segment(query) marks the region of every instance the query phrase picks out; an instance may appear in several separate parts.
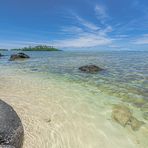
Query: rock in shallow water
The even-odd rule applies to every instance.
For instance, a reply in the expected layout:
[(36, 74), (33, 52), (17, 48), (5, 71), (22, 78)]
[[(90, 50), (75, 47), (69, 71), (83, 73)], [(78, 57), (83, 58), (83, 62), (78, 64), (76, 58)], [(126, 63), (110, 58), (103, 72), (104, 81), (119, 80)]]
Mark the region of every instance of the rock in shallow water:
[(115, 105), (113, 108), (112, 114), (112, 118), (118, 123), (124, 127), (127, 125), (130, 125), (132, 129), (133, 130), (135, 131), (139, 129), (144, 122), (140, 121), (134, 117), (133, 116), (129, 108), (123, 105)]
[(141, 121), (140, 121), (134, 117), (132, 116), (130, 119), (128, 124), (129, 124), (134, 131), (140, 130), (138, 129), (145, 123)]
[(103, 69), (95, 65), (87, 65), (79, 67), (79, 71), (80, 70), (87, 73), (95, 73), (103, 70)]
[(26, 59), (31, 58), (29, 56), (24, 53), (19, 53), (11, 55), (10, 59), (8, 60), (12, 61), (17, 60)]
[(129, 108), (128, 108), (125, 106), (119, 105), (115, 105), (113, 109), (112, 115), (113, 119), (119, 123), (121, 125), (125, 127), (128, 123), (131, 117), (132, 117), (132, 113), (130, 112)]
[(4, 102), (5, 101), (0, 100), (0, 147), (5, 148), (21, 148), (23, 143), (24, 132), (22, 124), (20, 119), (17, 114), (13, 109), (13, 108)]

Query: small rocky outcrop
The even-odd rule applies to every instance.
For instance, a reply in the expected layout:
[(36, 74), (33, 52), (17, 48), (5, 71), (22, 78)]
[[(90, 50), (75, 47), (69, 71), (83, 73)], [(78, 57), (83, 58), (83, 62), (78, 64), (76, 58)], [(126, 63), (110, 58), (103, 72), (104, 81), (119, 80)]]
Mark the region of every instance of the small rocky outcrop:
[(24, 53), (19, 53), (11, 55), (9, 60), (11, 61), (20, 60), (31, 58), (29, 56)]
[(0, 100), (0, 147), (5, 148), (9, 148), (7, 147), (14, 148), (21, 148), (23, 143), (24, 132), (22, 124), (20, 119), (17, 114), (13, 109), (13, 108), (6, 103), (4, 101)]
[(87, 65), (79, 67), (79, 70), (83, 71), (81, 72), (91, 73), (95, 73), (103, 70), (103, 69), (95, 65)]
[(115, 105), (113, 108), (112, 114), (112, 118), (118, 123), (122, 126), (125, 127), (128, 125), (131, 126), (132, 130), (136, 131), (137, 130), (141, 127), (142, 124), (145, 124), (141, 121), (140, 121), (134, 117), (133, 116), (129, 108), (123, 105)]

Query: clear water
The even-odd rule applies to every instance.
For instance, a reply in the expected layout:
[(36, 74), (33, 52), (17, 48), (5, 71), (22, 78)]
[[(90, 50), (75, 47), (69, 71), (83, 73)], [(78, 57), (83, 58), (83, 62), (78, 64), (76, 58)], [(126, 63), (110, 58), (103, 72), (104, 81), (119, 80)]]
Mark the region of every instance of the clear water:
[[(13, 105), (22, 119), (26, 133), (26, 139), (24, 143), (25, 148), (31, 147), (72, 148), (96, 148), (100, 147), (109, 148), (146, 148), (148, 145), (146, 138), (148, 135), (147, 121), (145, 116), (148, 111), (148, 52), (121, 51), (117, 52), (98, 52), (94, 51), (90, 52), (72, 52), (64, 51), (62, 52), (25, 52), (32, 57), (29, 60), (13, 62), (8, 61), (11, 52), (4, 52), (5, 56), (0, 59), (1, 76), (0, 91), (0, 97), (9, 103)], [(111, 118), (112, 104), (121, 104), (122, 103), (129, 105), (136, 117), (145, 122), (146, 124), (137, 132), (133, 132), (130, 128), (126, 129), (113, 122)], [(87, 64), (95, 64), (105, 69), (105, 70), (97, 74), (87, 74), (78, 70), (78, 67)], [(48, 122), (50, 117), (51, 122)]]
[[(100, 90), (109, 94), (117, 96), (127, 101), (136, 101), (134, 102), (130, 102), (140, 107), (141, 107), (143, 101), (143, 103), (147, 102), (148, 94), (148, 52), (144, 51), (145, 52), (118, 51), (120, 52), (98, 52), (92, 51), (94, 52), (26, 52), (32, 57), (29, 60), (21, 62), (8, 62), (6, 57), (0, 61), (3, 65), (10, 66), (14, 66), (27, 72), (31, 72), (38, 73), (38, 72), (45, 73), (50, 73), (55, 74), (61, 77), (70, 81), (73, 81), (87, 85), (88, 84), (95, 86)], [(78, 68), (83, 65), (87, 65), (88, 64), (95, 64), (105, 69), (105, 70), (97, 74), (86, 74), (79, 71)], [(5, 54), (10, 55), (10, 52)], [(137, 102), (140, 102), (141, 99), (141, 104)]]

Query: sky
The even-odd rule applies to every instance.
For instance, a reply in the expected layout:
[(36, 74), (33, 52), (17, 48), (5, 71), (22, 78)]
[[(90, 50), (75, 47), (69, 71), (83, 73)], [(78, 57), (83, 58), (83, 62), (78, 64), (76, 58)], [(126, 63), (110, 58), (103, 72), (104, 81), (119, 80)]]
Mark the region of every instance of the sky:
[(14, 48), (20, 48), (25, 46), (46, 45), (51, 45), (63, 49), (86, 49), (119, 50), (148, 50), (148, 0), (0, 0), (0, 48), (5, 48), (9, 49)]

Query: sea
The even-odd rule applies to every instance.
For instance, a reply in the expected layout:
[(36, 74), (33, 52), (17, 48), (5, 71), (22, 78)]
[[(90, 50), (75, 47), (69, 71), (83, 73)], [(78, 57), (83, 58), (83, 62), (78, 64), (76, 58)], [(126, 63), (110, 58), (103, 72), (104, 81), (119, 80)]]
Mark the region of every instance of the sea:
[[(58, 51), (54, 52), (38, 51), (25, 51), (25, 53), (31, 57), (29, 59), (18, 61), (9, 61), (10, 55), (15, 53), (18, 51), (2, 51), (1, 53), (6, 56), (0, 57), (0, 98), (12, 106), (20, 117), (24, 127), (25, 133), (23, 148), (148, 148), (148, 65), (148, 51)], [(123, 127), (112, 118), (113, 105), (123, 105), (128, 107), (136, 118), (144, 123), (138, 131), (133, 131), (130, 126)], [(79, 70), (79, 66), (89, 65), (92, 64), (105, 69), (97, 73), (85, 73)]]

